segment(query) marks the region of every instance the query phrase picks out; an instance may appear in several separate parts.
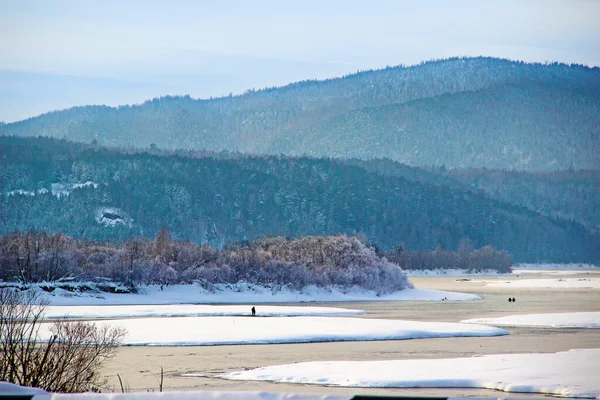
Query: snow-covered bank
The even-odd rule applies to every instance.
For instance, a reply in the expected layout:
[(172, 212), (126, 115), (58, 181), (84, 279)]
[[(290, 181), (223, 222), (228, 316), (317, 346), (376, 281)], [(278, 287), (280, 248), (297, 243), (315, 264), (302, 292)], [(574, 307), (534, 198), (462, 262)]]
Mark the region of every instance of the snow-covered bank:
[[(109, 305), (87, 306), (48, 306), (44, 317), (52, 319), (62, 318), (73, 319), (91, 319), (157, 317), (188, 317), (211, 316), (251, 316), (251, 305), (203, 305), (179, 304), (177, 305)], [(345, 315), (353, 315), (365, 313), (361, 310), (326, 307), (294, 306), (264, 306), (259, 307), (259, 316), (266, 317), (326, 316)]]
[(449, 300), (453, 301), (478, 300), (479, 296), (471, 294), (425, 289), (406, 289), (391, 294), (379, 295), (374, 292), (356, 288), (352, 289), (307, 287), (301, 291), (295, 291), (285, 287), (269, 288), (248, 284), (241, 283), (236, 285), (223, 284), (215, 286), (217, 290), (209, 291), (198, 285), (173, 285), (161, 287), (156, 285), (139, 287), (139, 293), (72, 292), (61, 289), (57, 289), (50, 293), (44, 294), (52, 305), (109, 305), (162, 304), (241, 304), (296, 302), (332, 302), (355, 301), (436, 301)]
[[(164, 319), (150, 318), (117, 319), (100, 323), (124, 327), (128, 331), (123, 344), (131, 345), (174, 346), (244, 344), (304, 343), (311, 342), (393, 340), (423, 338), (497, 336), (509, 334), (506, 330), (489, 326), (470, 324), (408, 321), (396, 320), (349, 318), (337, 317), (272, 317), (268, 318), (256, 317), (185, 317)], [(42, 324), (41, 338), (50, 338), (49, 324)], [(257, 314), (260, 315), (260, 307), (257, 307)]]
[(441, 388), (484, 388), (509, 392), (541, 393), (569, 397), (600, 398), (600, 362), (600, 349), (588, 349), (546, 354), (516, 354), (486, 355), (467, 358), (378, 361), (344, 361), (300, 363), (260, 368), (252, 370), (227, 373), (219, 376), (226, 379), (266, 381), (356, 387)]
[(561, 263), (520, 263), (516, 264), (512, 267), (513, 271), (518, 270), (580, 270), (580, 271), (584, 270), (595, 271), (600, 272), (600, 267), (594, 264), (572, 263), (561, 264)]
[(517, 279), (497, 281), (485, 281), (487, 286), (503, 288), (542, 288), (565, 289), (600, 289), (600, 278), (558, 278), (554, 279)]
[(564, 275), (593, 274), (600, 274), (600, 269), (595, 269), (513, 269), (513, 275), (528, 275), (534, 274), (552, 276)]
[(435, 269), (433, 270), (404, 270), (404, 271), (408, 277), (416, 277), (439, 276), (448, 276), (452, 277), (454, 276), (458, 277), (465, 276), (506, 276), (511, 274), (509, 273), (500, 273), (495, 270), (490, 270), (474, 271), (462, 269)]
[(573, 312), (571, 313), (557, 313), (535, 314), (515, 315), (493, 318), (479, 318), (463, 320), (460, 323), (466, 323), (487, 324), (497, 326), (543, 326), (559, 328), (600, 328), (600, 312)]
[(422, 270), (404, 270), (408, 277), (445, 276), (455, 276), (459, 277), (464, 276), (504, 276), (509, 277), (513, 275), (527, 274), (560, 275), (587, 273), (600, 273), (600, 267), (590, 264), (570, 263), (572, 264), (557, 264), (553, 263), (531, 264), (522, 263), (512, 266), (512, 273), (500, 273), (495, 270), (486, 270), (476, 271), (461, 269), (444, 269)]

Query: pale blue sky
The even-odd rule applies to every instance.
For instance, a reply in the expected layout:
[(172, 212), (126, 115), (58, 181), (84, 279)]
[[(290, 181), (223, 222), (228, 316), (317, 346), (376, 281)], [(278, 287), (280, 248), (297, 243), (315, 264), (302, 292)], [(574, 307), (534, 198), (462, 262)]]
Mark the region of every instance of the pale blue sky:
[(201, 98), (239, 93), (247, 89), (281, 85), (298, 80), (339, 76), (365, 69), (381, 68), (387, 65), (412, 64), (435, 58), (484, 55), (531, 61), (559, 61), (600, 66), (600, 0), (458, 0), (450, 1), (338, 0), (170, 1), (156, 0), (104, 1), (72, 0), (0, 0), (0, 120), (11, 121), (72, 105), (137, 103), (149, 98), (167, 94), (187, 94)]

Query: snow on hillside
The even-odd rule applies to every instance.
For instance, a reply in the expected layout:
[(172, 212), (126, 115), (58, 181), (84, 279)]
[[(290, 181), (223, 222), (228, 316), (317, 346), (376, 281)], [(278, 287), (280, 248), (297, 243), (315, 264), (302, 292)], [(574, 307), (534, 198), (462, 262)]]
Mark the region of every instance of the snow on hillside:
[(466, 323), (487, 324), (497, 326), (545, 326), (559, 328), (600, 328), (600, 312), (573, 312), (571, 313), (554, 313), (536, 314), (514, 315), (492, 318), (478, 318), (462, 320), (461, 323)]
[[(123, 341), (125, 345), (172, 346), (232, 345), (251, 344), (300, 343), (316, 342), (347, 341), (400, 340), (422, 338), (472, 337), (508, 335), (507, 331), (501, 328), (472, 324), (373, 319), (366, 320), (357, 318), (304, 316), (296, 317), (261, 317), (261, 307), (256, 306), (257, 316), (233, 317), (187, 317), (163, 319), (159, 318), (136, 318), (111, 320), (99, 323), (126, 328), (127, 334)], [(41, 325), (40, 335), (43, 340), (49, 339), (52, 335), (50, 331), (50, 322)]]
[(16, 189), (18, 190), (13, 190), (6, 193), (7, 197), (10, 196), (20, 195), (31, 196), (35, 196), (36, 193), (32, 191), (29, 191), (21, 189)]
[(127, 215), (122, 209), (114, 207), (101, 207), (95, 210), (95, 218), (98, 223), (105, 226), (109, 226), (113, 227), (120, 224), (122, 225), (131, 226), (133, 221), (133, 219), (127, 216)]
[(97, 188), (99, 184), (91, 181), (87, 181), (83, 183), (76, 183), (72, 184), (66, 183), (51, 183), (51, 189), (52, 195), (58, 197), (65, 196), (69, 196), (73, 190), (86, 187), (90, 187)]
[(99, 184), (92, 181), (87, 181), (83, 183), (76, 183), (72, 185), (72, 188), (75, 189), (86, 187), (90, 187), (97, 188)]
[(468, 358), (403, 360), (379, 361), (348, 361), (312, 362), (273, 366), (244, 371), (227, 373), (219, 376), (226, 379), (264, 381), (356, 387), (419, 388), (484, 388), (514, 393), (540, 393), (568, 397), (600, 398), (600, 349), (588, 349), (546, 354), (504, 354), (476, 356)]
[(63, 196), (69, 196), (73, 190), (89, 187), (97, 188), (99, 185), (98, 183), (91, 181), (87, 181), (83, 183), (50, 183), (50, 191), (46, 188), (42, 188), (35, 190), (18, 189), (6, 192), (6, 196), (24, 195), (29, 196), (33, 196), (45, 194), (49, 192), (54, 196), (59, 198)]

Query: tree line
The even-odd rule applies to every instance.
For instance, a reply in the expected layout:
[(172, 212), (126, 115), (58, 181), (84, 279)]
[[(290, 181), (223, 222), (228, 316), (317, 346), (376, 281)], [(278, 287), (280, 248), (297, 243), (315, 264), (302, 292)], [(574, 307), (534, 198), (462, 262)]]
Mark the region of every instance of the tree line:
[(357, 238), (340, 235), (324, 237), (310, 236), (292, 239), (281, 237), (265, 237), (248, 242), (231, 243), (220, 249), (194, 243), (171, 240), (167, 229), (163, 228), (154, 239), (133, 238), (122, 244), (93, 242), (69, 237), (62, 234), (50, 234), (35, 232), (23, 232), (0, 236), (0, 280), (25, 285), (34, 283), (82, 281), (99, 282), (116, 282), (134, 289), (137, 285), (158, 284), (162, 285), (201, 282), (208, 289), (217, 284), (234, 284), (242, 282), (275, 288), (285, 287), (298, 290), (310, 285), (321, 287), (359, 287), (381, 293), (393, 292), (410, 286), (402, 269), (450, 269), (461, 268), (475, 271), (492, 269), (508, 273), (513, 262), (506, 252), (488, 246), (473, 250), (465, 240), (459, 252), (450, 252), (437, 249), (431, 252), (411, 251), (401, 244), (388, 252), (362, 242)]

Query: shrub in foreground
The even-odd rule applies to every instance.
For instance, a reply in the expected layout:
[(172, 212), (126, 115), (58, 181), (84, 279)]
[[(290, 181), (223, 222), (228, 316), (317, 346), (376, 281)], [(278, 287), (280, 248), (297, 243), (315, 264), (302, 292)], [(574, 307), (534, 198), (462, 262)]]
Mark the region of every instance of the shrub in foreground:
[[(96, 325), (91, 323), (58, 321), (53, 323), (44, 323), (44, 315), (47, 304), (38, 292), (32, 290), (20, 291), (7, 288), (0, 288), (0, 380), (24, 386), (36, 387), (52, 392), (70, 393), (97, 390), (105, 381), (99, 373), (104, 362), (115, 355), (117, 349), (126, 333), (123, 329)], [(42, 340), (43, 336), (51, 336), (46, 340)]]

